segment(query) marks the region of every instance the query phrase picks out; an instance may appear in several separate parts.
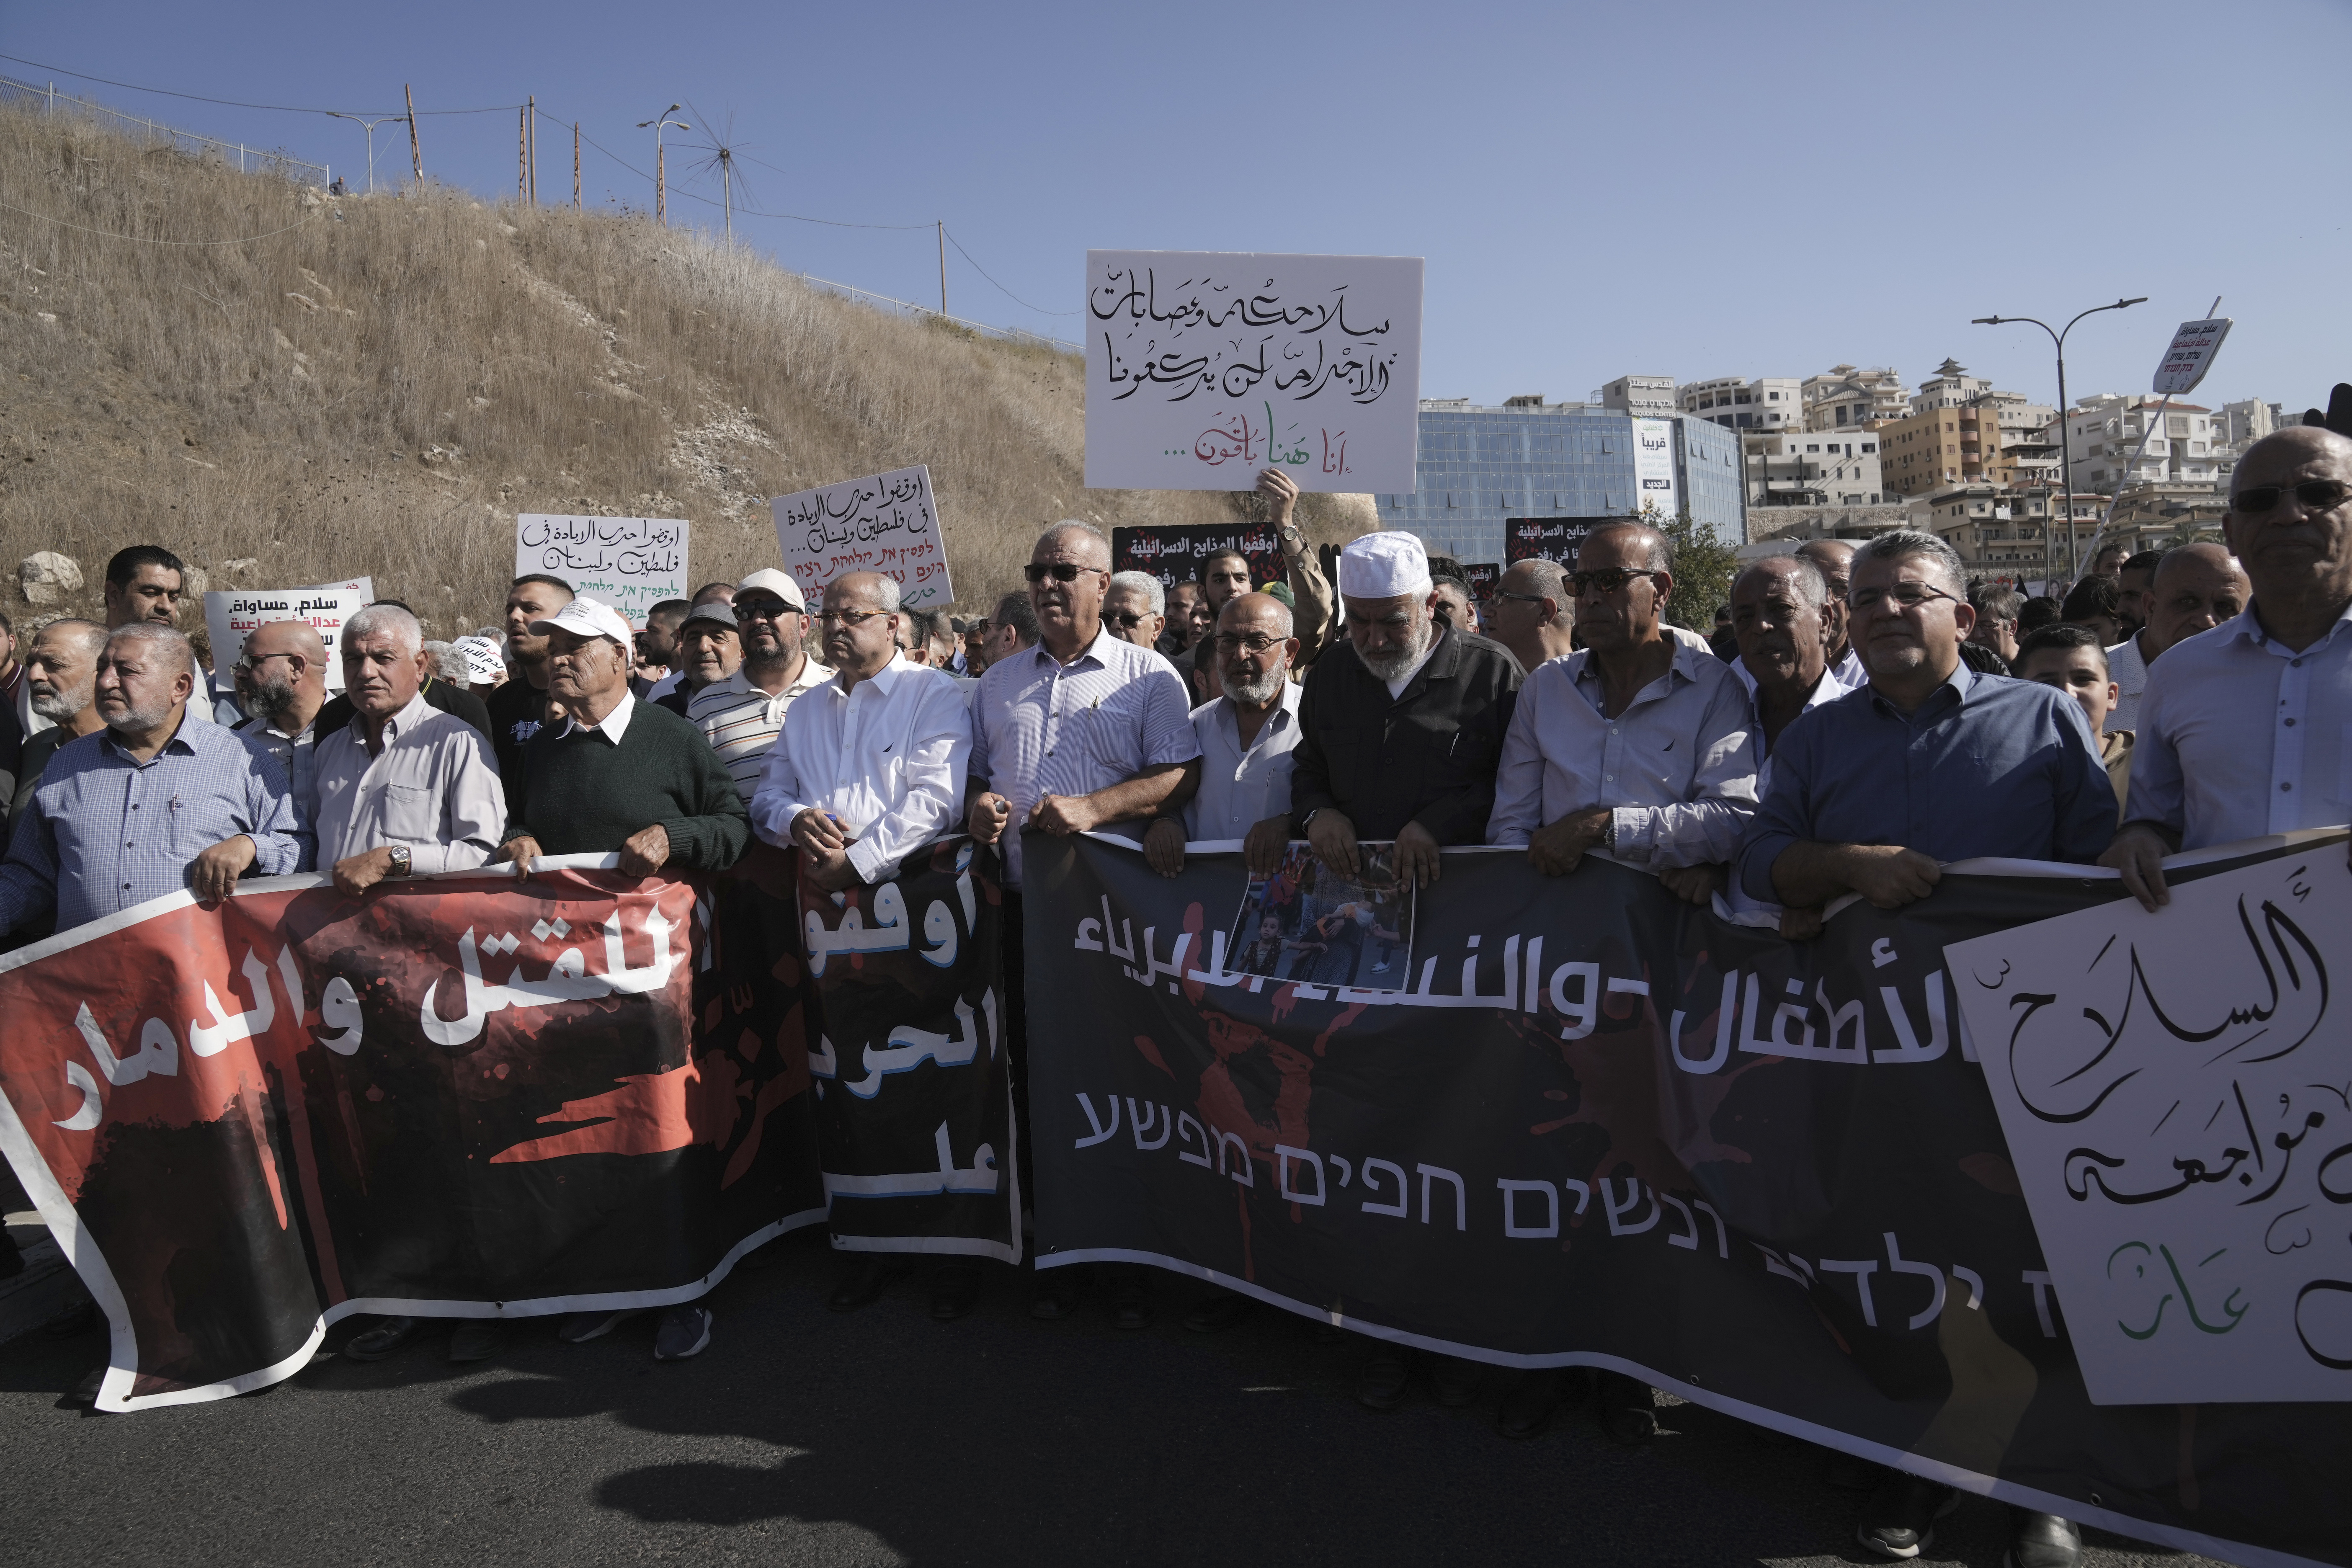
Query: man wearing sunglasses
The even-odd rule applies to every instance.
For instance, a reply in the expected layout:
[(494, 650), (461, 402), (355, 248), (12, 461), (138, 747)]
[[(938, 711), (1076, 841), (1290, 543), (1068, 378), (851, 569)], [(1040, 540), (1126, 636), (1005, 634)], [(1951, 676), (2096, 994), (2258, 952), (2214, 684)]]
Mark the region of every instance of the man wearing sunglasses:
[(297, 810), (307, 817), (310, 808), (315, 754), (315, 721), (327, 702), (326, 651), (318, 632), (305, 621), (281, 621), (263, 624), (247, 636), (242, 661), (249, 673), (249, 696), (244, 704), (250, 716), (234, 728), (272, 755), (287, 772)]
[(1141, 647), (1157, 648), (1166, 620), (1164, 590), (1156, 577), (1139, 571), (1115, 573), (1104, 600), (1102, 613), (1104, 621), (1115, 637)]
[(2242, 568), (2226, 545), (2199, 542), (2167, 552), (2155, 566), (2148, 590), (2142, 599), (2146, 625), (2106, 650), (2111, 674), (2122, 694), (2108, 721), (2110, 729), (2136, 731), (2150, 665), (2171, 647), (2242, 614), (2252, 594)]
[(2221, 626), (2170, 647), (2150, 671), (2141, 705), (2126, 825), (2104, 859), (2151, 911), (2169, 901), (2160, 860), (2168, 853), (2347, 821), (2352, 816), (2352, 440), (2316, 425), (2291, 428), (2257, 442), (2237, 464), (2223, 531), (2252, 589), (2253, 605)]
[(699, 727), (747, 801), (757, 789), (766, 758), (782, 727), (787, 710), (802, 694), (835, 678), (835, 670), (807, 657), (803, 647), (807, 626), (805, 597), (791, 574), (772, 568), (755, 572), (737, 584), (731, 608), (741, 648), (741, 663), (730, 677), (698, 689), (688, 704), (688, 718)]

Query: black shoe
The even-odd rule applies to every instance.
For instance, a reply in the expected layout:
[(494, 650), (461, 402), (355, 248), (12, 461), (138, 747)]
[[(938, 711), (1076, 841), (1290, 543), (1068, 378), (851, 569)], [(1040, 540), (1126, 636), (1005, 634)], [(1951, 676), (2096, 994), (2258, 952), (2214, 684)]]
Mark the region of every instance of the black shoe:
[(1460, 1408), (1477, 1399), (1483, 1377), (1483, 1369), (1479, 1364), (1461, 1358), (1433, 1354), (1429, 1359), (1429, 1368), (1434, 1394), (1439, 1405), (1446, 1408)]
[(1131, 1331), (1148, 1329), (1153, 1321), (1155, 1314), (1150, 1293), (1148, 1274), (1141, 1266), (1126, 1266), (1116, 1272), (1112, 1280), (1108, 1308), (1114, 1326), (1118, 1330)]
[(886, 1255), (866, 1253), (852, 1255), (852, 1258), (841, 1271), (826, 1306), (834, 1312), (848, 1312), (877, 1300), (889, 1285), (911, 1271), (907, 1264), (886, 1261)]
[(1539, 1369), (1519, 1373), (1506, 1392), (1496, 1420), (1496, 1434), (1509, 1439), (1527, 1439), (1539, 1436), (1548, 1429), (1563, 1399), (1565, 1379), (1560, 1372), (1553, 1369)]
[(1031, 1316), (1043, 1320), (1058, 1321), (1072, 1317), (1084, 1296), (1088, 1283), (1085, 1265), (1071, 1265), (1039, 1273), (1031, 1306)]
[(1598, 1373), (1596, 1386), (1600, 1419), (1605, 1430), (1619, 1442), (1630, 1446), (1643, 1446), (1654, 1441), (1657, 1431), (1654, 1390), (1635, 1378), (1605, 1370)]
[(94, 1409), (108, 1367), (102, 1363), (86, 1375), (61, 1401), (68, 1407)]
[(1412, 1353), (1409, 1349), (1384, 1342), (1376, 1342), (1360, 1374), (1356, 1395), (1360, 1403), (1371, 1409), (1383, 1412), (1395, 1409), (1402, 1401), (1410, 1381)]
[(657, 1361), (682, 1361), (698, 1355), (709, 1344), (716, 1315), (708, 1308), (680, 1304), (666, 1310), (657, 1326), (654, 1355)]
[(1249, 1315), (1255, 1304), (1250, 1298), (1231, 1291), (1218, 1289), (1195, 1305), (1183, 1320), (1183, 1326), (1187, 1331), (1201, 1333), (1218, 1333), (1229, 1329)]
[(414, 1340), (424, 1331), (425, 1321), (417, 1317), (390, 1316), (379, 1320), (374, 1327), (354, 1336), (344, 1344), (341, 1354), (355, 1361), (371, 1362), (385, 1359)]
[(26, 1267), (22, 1253), (11, 1236), (7, 1234), (4, 1226), (0, 1226), (0, 1279), (12, 1278), (23, 1272)]
[(2083, 1557), (2080, 1528), (2061, 1517), (2010, 1507), (2010, 1542), (2004, 1556), (2004, 1568), (2076, 1568)]
[(982, 1277), (978, 1268), (961, 1264), (947, 1264), (940, 1267), (933, 1276), (930, 1315), (937, 1321), (952, 1321), (968, 1314), (976, 1303), (982, 1291)]
[(504, 1324), (498, 1319), (467, 1319), (460, 1321), (454, 1330), (446, 1352), (446, 1360), (453, 1363), (471, 1363), (495, 1359), (502, 1348)]
[(1862, 1546), (1880, 1556), (1896, 1560), (1913, 1559), (1933, 1542), (1933, 1521), (1946, 1516), (1958, 1507), (1958, 1495), (1952, 1488), (1894, 1471), (1865, 1505), (1855, 1536)]

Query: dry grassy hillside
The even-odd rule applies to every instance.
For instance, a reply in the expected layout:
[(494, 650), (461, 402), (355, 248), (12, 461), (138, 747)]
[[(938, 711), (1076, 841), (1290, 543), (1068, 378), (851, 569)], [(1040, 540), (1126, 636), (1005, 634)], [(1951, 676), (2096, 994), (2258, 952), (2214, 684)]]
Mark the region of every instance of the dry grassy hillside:
[[(807, 287), (764, 259), (635, 217), (485, 205), (449, 190), (333, 199), (268, 174), (245, 174), (65, 118), (0, 109), (0, 201), (43, 216), (0, 213), (0, 569), (42, 549), (74, 557), (88, 585), (46, 611), (94, 606), (105, 558), (122, 544), (159, 542), (197, 566), (212, 586), (288, 585), (372, 573), (381, 593), (407, 599), (442, 637), (495, 618), (510, 569), (518, 510), (687, 517), (695, 579), (732, 578), (778, 557), (766, 497), (883, 468), (927, 461), (935, 479), (961, 607), (983, 606), (1012, 585), (1039, 523), (1072, 514), (1108, 523), (1222, 521), (1245, 502), (1220, 495), (1083, 489), (1082, 365), (1076, 357), (882, 313)], [(1368, 500), (1310, 497), (1315, 531), (1341, 539), (1370, 526)], [(11, 583), (11, 614), (34, 616)]]

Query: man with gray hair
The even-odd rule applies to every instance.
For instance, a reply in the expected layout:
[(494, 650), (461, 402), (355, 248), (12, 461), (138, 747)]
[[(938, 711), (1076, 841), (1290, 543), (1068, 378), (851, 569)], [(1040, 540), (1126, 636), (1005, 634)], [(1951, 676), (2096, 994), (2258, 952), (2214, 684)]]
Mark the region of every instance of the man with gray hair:
[[(1775, 744), (1771, 777), (1739, 857), (1741, 886), (1752, 899), (1803, 912), (1853, 891), (1880, 909), (1896, 909), (1930, 894), (1946, 862), (1987, 856), (2087, 864), (2107, 847), (2116, 832), (2115, 796), (2080, 704), (2054, 688), (1974, 672), (1958, 650), (1975, 623), (1958, 555), (1938, 537), (1903, 529), (1873, 539), (1854, 558), (1849, 601), (1853, 640), (1870, 674), (1869, 684), (1801, 714)], [(1864, 1506), (1856, 1538), (1879, 1556), (1916, 1557), (1953, 1495), (1949, 1486), (1892, 1471)], [(2037, 1564), (2077, 1562), (2080, 1531), (2062, 1518), (2011, 1510), (2011, 1560)]]
[(1165, 589), (1157, 578), (1144, 572), (1132, 570), (1113, 574), (1103, 601), (1102, 618), (1114, 636), (1138, 646), (1155, 649), (1166, 623)]
[(1485, 633), (1508, 648), (1527, 673), (1531, 674), (1542, 664), (1574, 652), (1574, 595), (1560, 564), (1539, 557), (1514, 563), (1498, 579), (1484, 620)]
[(6, 819), (12, 826), (23, 816), (51, 758), (61, 746), (105, 726), (95, 710), (94, 676), (109, 634), (100, 623), (70, 617), (49, 624), (33, 634), (26, 645), (23, 663), (28, 709), (47, 726), (24, 741)]
[(1799, 545), (1795, 553), (1818, 567), (1827, 584), (1829, 609), (1832, 622), (1828, 659), (1830, 670), (1841, 685), (1850, 689), (1867, 683), (1868, 672), (1853, 640), (1847, 602), (1852, 572), (1857, 548), (1853, 542), (1835, 539), (1814, 539)]
[(256, 743), (220, 726), (189, 720), (190, 700), (199, 691), (195, 660), (186, 637), (158, 621), (133, 621), (113, 630), (103, 647), (94, 673), (94, 705), (106, 728), (64, 743), (53, 756), (22, 820), (14, 825), (6, 862), (0, 865), (0, 933), (50, 916), (61, 931), (184, 889), (206, 901), (226, 897), (246, 870), (278, 876), (300, 870), (310, 860), (310, 845), (281, 766)]

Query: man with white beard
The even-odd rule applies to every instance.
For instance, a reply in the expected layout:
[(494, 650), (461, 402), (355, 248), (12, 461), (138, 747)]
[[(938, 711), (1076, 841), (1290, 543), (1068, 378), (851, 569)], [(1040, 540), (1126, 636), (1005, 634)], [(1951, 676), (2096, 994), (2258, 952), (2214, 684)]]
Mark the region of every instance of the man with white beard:
[(71, 617), (53, 622), (35, 633), (26, 647), (24, 661), (28, 710), (48, 726), (26, 739), (16, 772), (14, 797), (9, 804), (7, 821), (13, 826), (29, 806), (49, 758), (66, 743), (105, 726), (94, 704), (96, 666), (107, 642), (107, 628), (96, 622)]

